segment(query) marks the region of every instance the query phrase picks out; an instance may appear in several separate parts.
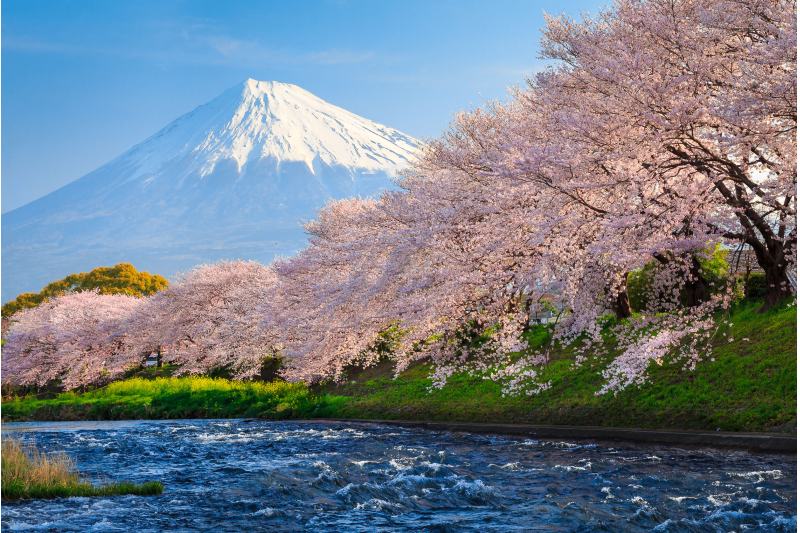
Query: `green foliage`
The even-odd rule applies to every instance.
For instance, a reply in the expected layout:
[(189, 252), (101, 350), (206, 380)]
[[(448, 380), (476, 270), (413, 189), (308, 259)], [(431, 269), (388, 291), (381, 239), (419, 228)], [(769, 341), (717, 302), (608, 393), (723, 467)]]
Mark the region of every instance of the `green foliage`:
[[(747, 298), (753, 300), (763, 300), (766, 295), (766, 274), (763, 272), (752, 272), (750, 275), (749, 280), (747, 280), (745, 289)], [(746, 281), (742, 278), (741, 282), (743, 285)]]
[(152, 275), (144, 271), (139, 273), (130, 263), (120, 263), (112, 267), (99, 267), (88, 273), (72, 274), (61, 280), (55, 281), (49, 284), (39, 293), (25, 293), (20, 295), (13, 301), (9, 302), (2, 306), (2, 317), (7, 318), (25, 308), (35, 307), (50, 298), (62, 295), (68, 292), (79, 292), (98, 289), (101, 294), (125, 294), (138, 297), (151, 295), (168, 286), (168, 281), (160, 275)]
[[(642, 268), (631, 272), (628, 277), (628, 292), (631, 309), (636, 312), (646, 312), (653, 288), (654, 274), (659, 270), (665, 268), (660, 262), (653, 261)], [(717, 246), (709, 258), (704, 254), (697, 254), (704, 278), (708, 284), (707, 289), (707, 296), (711, 296), (724, 291), (729, 279), (729, 265), (727, 261), (728, 250)], [(663, 297), (665, 293), (671, 291), (674, 287), (668, 287), (660, 291), (659, 298)], [(681, 298), (684, 303), (686, 298), (683, 288), (681, 288)]]
[(157, 377), (153, 379), (138, 377), (111, 383), (105, 387), (81, 394), (73, 392), (60, 393), (56, 398), (39, 400), (34, 397), (15, 399), (3, 403), (3, 420), (55, 419), (62, 420), (170, 419), (251, 417), (284, 418), (311, 415), (319, 402), (304, 384), (295, 384), (278, 381), (268, 383), (231, 381), (227, 379), (196, 376), (182, 377)]
[(634, 312), (641, 312), (645, 311), (650, 300), (648, 293), (652, 287), (653, 281), (653, 274), (657, 267), (658, 263), (654, 261), (646, 265), (641, 269), (636, 270), (629, 273), (627, 283), (630, 306)]

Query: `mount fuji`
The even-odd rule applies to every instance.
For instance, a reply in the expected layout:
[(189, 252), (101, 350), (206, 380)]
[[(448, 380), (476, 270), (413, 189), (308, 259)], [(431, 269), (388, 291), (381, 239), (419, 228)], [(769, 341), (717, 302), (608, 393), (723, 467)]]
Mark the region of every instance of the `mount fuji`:
[(330, 104), (294, 85), (250, 79), (181, 117), (130, 150), (87, 175), (35, 201), (2, 215), (2, 302), (9, 301), (22, 292), (39, 291), (45, 284), (72, 273), (129, 261), (139, 269), (170, 276), (201, 263), (222, 259), (252, 259), (267, 263), (279, 255), (291, 254), (304, 246), (307, 239), (298, 222), (315, 217), (315, 211), (332, 198), (375, 195), (393, 187), (392, 180), (398, 170), (415, 158), (421, 144), (411, 137)]

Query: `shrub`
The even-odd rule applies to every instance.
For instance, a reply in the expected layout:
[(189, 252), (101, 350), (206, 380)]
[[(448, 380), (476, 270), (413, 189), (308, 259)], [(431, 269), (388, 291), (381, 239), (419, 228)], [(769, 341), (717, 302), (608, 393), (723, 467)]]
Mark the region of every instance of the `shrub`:
[(744, 289), (746, 293), (746, 298), (754, 300), (763, 300), (766, 295), (766, 274), (762, 272), (752, 272), (746, 284), (743, 278), (740, 280), (743, 285), (745, 285)]

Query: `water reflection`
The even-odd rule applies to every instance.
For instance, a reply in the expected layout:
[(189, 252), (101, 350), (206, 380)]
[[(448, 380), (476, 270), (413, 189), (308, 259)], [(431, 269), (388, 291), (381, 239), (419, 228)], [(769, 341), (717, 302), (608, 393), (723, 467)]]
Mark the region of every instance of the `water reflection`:
[(164, 494), (156, 497), (79, 498), (3, 504), (2, 525), (6, 531), (387, 531), (662, 531), (667, 532), (796, 531), (796, 457), (710, 449), (684, 450), (670, 447), (599, 445), (399, 428), (378, 425), (230, 420), (195, 420), (191, 421), (149, 421), (4, 424), (3, 431), (14, 430), (48, 450), (61, 449), (76, 457), (83, 472), (139, 482), (154, 479), (166, 483)]

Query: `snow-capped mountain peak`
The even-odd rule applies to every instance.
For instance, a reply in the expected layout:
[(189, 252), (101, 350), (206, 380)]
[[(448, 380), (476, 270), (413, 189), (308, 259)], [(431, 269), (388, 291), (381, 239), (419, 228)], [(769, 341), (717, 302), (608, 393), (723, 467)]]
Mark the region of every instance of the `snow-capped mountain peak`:
[(315, 174), (314, 161), (364, 171), (387, 171), (391, 173), (412, 158), (419, 146), (416, 140), (392, 128), (370, 121), (325, 101), (296, 85), (249, 79), (183, 116), (124, 155), (143, 159), (141, 169), (128, 179), (157, 179), (160, 168), (170, 154), (180, 154), (196, 160), (195, 164), (185, 166), (184, 174), (198, 172), (201, 177), (211, 173), (220, 162), (233, 160), (240, 172), (249, 161), (268, 159), (277, 165), (283, 162), (303, 162)]

